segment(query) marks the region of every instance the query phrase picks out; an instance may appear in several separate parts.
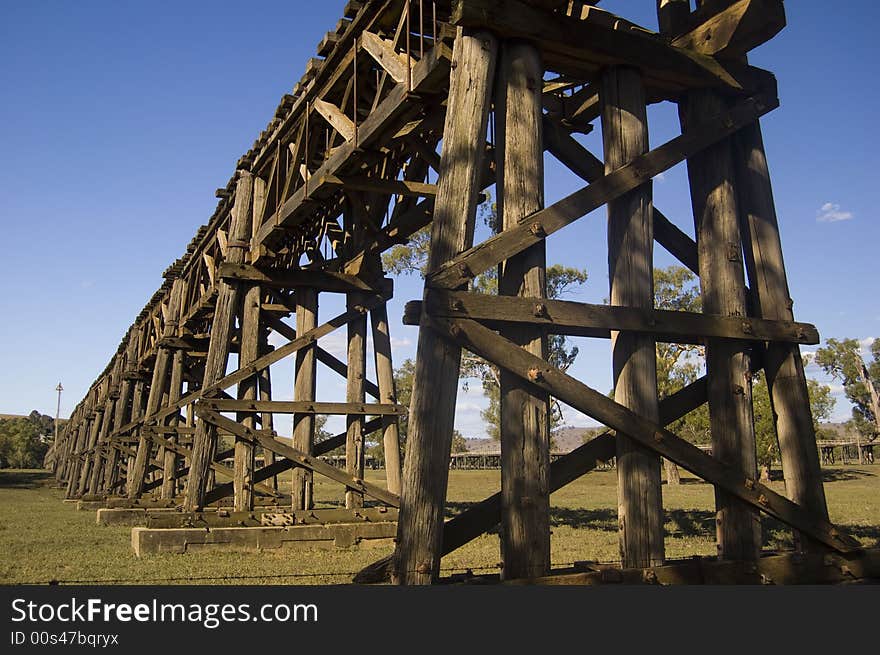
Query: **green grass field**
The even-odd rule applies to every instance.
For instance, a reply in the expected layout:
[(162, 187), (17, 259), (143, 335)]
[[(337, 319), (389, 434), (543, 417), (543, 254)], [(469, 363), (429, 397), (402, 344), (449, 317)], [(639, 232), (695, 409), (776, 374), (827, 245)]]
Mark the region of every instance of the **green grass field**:
[[(130, 528), (97, 526), (94, 512), (76, 511), (73, 504), (62, 502), (63, 490), (50, 487), (51, 477), (43, 471), (0, 471), (0, 584), (58, 582), (149, 584), (196, 583), (219, 584), (348, 584), (353, 573), (388, 552), (380, 549), (267, 551), (262, 553), (212, 553), (134, 557), (130, 547)], [(579, 560), (608, 561), (617, 560), (616, 475), (614, 471), (590, 473), (551, 496), (553, 566), (562, 566)], [(880, 466), (845, 466), (825, 469), (825, 485), (831, 519), (868, 546), (880, 546)], [(684, 474), (680, 487), (663, 487), (666, 512), (666, 553), (669, 558), (714, 554), (713, 487)], [(447, 511), (450, 516), (500, 489), (499, 471), (451, 471)], [(497, 534), (485, 535), (443, 559), (445, 574), (470, 568), (477, 572), (496, 572), (500, 556)], [(764, 518), (764, 547), (776, 548), (790, 546), (790, 537), (779, 524)], [(316, 483), (316, 499), (320, 506), (334, 506), (342, 502), (336, 485)], [(382, 471), (368, 471), (367, 479), (383, 484)], [(773, 482), (773, 489), (783, 493), (783, 483)]]

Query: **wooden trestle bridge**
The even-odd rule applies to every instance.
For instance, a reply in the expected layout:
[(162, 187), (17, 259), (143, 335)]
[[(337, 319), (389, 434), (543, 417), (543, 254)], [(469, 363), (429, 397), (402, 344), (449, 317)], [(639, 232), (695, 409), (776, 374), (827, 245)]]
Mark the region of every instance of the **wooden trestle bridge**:
[[(137, 552), (185, 549), (193, 544), (228, 543), (258, 547), (331, 538), (339, 545), (394, 537), (394, 553), (356, 578), (422, 585), (440, 580), (440, 557), (499, 524), (504, 579), (549, 582), (840, 582), (877, 576), (879, 557), (829, 522), (799, 345), (819, 343), (815, 327), (794, 321), (759, 119), (779, 105), (774, 75), (748, 64), (747, 52), (770, 39), (786, 25), (782, 0), (702, 0), (658, 0), (659, 34), (580, 0), (370, 0), (348, 3), (343, 20), (323, 39), (302, 77), (221, 190), (217, 209), (175, 262), (73, 414), (47, 459), (71, 498), (143, 521), (132, 537)], [(501, 367), (501, 492), (445, 523), (443, 517), (462, 347)], [(618, 465), (621, 568), (551, 571), (549, 494), (614, 456)], [(559, 231), (577, 239), (577, 220), (606, 204), (611, 305), (601, 306), (545, 299), (545, 241)], [(394, 289), (382, 270), (381, 253), (431, 226), (424, 297), (408, 304), (403, 322), (420, 327), (411, 407), (396, 404), (386, 304)], [(718, 558), (666, 562), (659, 457), (666, 457), (716, 488)], [(548, 333), (612, 339), (615, 388), (613, 400), (546, 362)], [(757, 481), (750, 378), (759, 367), (767, 373), (787, 491), (782, 496)], [(655, 241), (700, 278), (704, 314), (653, 310), (652, 266)], [(654, 343), (659, 340), (706, 344), (708, 376), (658, 402)], [(548, 410), (551, 395), (609, 427), (609, 431), (550, 464)], [(652, 178), (686, 160), (696, 239), (652, 205)], [(711, 418), (712, 456), (664, 427), (708, 401)], [(666, 143), (649, 147), (646, 106), (658, 102), (678, 103), (682, 132)], [(551, 206), (543, 198), (543, 153), (548, 152), (584, 182)], [(761, 554), (760, 516), (771, 516), (792, 528), (797, 551)], [(500, 233), (474, 245), (475, 214), (483, 192), (494, 184)], [(325, 476), (345, 488), (345, 510), (311, 511), (313, 476)], [(387, 486), (364, 480), (364, 441), (373, 432), (384, 442)], [(294, 401), (272, 400), (271, 366), (285, 358), (295, 358)], [(315, 397), (318, 364), (346, 378), (346, 403)], [(346, 431), (321, 443), (314, 443), (316, 414), (345, 415)], [(499, 295), (474, 294), (468, 283), (492, 267), (499, 267)], [(322, 349), (317, 340), (339, 329), (347, 335), (347, 362)], [(319, 296), (344, 293), (345, 312), (319, 318)], [(577, 138), (601, 124), (604, 153), (590, 153)], [(397, 418), (408, 413), (406, 455), (401, 468)], [(336, 468), (318, 457), (344, 445), (346, 468)], [(367, 330), (371, 330), (376, 382), (367, 380)], [(292, 435), (277, 434), (277, 414), (293, 414)], [(282, 494), (273, 480), (291, 470), (292, 495)], [(218, 450), (221, 435), (234, 436), (233, 449)]]

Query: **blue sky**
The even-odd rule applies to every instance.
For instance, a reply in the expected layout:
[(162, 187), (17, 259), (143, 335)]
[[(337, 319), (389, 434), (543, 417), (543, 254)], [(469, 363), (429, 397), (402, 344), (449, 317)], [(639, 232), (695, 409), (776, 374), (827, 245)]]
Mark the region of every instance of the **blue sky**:
[[(71, 410), (109, 359), (129, 325), (161, 281), (161, 272), (176, 258), (216, 206), (215, 189), (226, 185), (234, 166), (272, 116), (280, 96), (292, 89), (321, 38), (341, 18), (344, 2), (68, 2), (37, 0), (25, 3), (2, 2), (4, 20), (0, 29), (0, 145), (0, 178), (3, 255), (0, 259), (0, 363), (0, 413), (54, 412), (56, 382), (65, 384), (62, 415)], [(873, 208), (878, 166), (876, 126), (878, 48), (872, 30), (880, 18), (878, 3), (856, 0), (837, 10), (818, 0), (787, 2), (789, 26), (771, 42), (753, 52), (751, 63), (776, 72), (782, 106), (762, 121), (797, 319), (816, 324), (823, 337), (871, 338), (880, 335), (880, 309), (876, 301), (876, 256), (880, 233)], [(599, 303), (607, 294), (604, 209), (549, 240), (549, 259), (588, 269), (589, 283), (570, 299)], [(655, 204), (686, 231), (694, 231), (683, 166), (654, 181)], [(611, 386), (608, 342), (584, 342), (574, 373), (599, 390)], [(398, 323), (404, 301), (420, 297), (420, 280), (403, 279), (390, 309), (398, 361), (413, 354), (417, 332)], [(459, 427), (466, 436), (481, 436), (479, 385), (460, 398)], [(654, 147), (678, 133), (674, 107), (663, 105), (651, 107), (651, 142)], [(603, 2), (603, 6), (650, 28), (656, 27), (653, 1)], [(578, 187), (572, 176), (548, 159), (546, 195), (550, 203)], [(341, 393), (336, 380), (321, 377), (327, 397)], [(850, 409), (841, 396), (834, 418), (847, 418)], [(322, 318), (330, 318), (337, 306), (331, 301), (322, 305)], [(598, 130), (585, 141), (599, 153)], [(658, 247), (656, 265), (673, 263)], [(274, 387), (283, 388), (286, 371), (280, 368)], [(571, 423), (588, 424), (585, 418), (571, 414)], [(342, 340), (326, 344), (338, 353)]]

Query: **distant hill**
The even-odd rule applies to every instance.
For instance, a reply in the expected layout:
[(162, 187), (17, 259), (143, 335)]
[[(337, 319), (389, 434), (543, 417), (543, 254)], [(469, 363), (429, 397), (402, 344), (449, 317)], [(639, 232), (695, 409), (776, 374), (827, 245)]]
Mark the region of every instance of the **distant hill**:
[[(568, 452), (583, 444), (585, 435), (592, 437), (606, 429), (601, 427), (589, 428), (563, 427), (553, 432), (554, 452)], [(500, 452), (500, 442), (490, 438), (465, 438), (467, 452), (477, 453)]]

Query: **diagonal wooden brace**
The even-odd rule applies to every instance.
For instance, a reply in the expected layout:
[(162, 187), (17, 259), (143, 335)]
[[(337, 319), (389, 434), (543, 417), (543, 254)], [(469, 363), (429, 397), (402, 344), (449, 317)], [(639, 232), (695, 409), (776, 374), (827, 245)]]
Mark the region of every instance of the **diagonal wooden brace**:
[[(616, 454), (614, 431), (606, 431), (551, 463), (549, 491), (553, 493), (594, 469), (598, 462), (609, 460)], [(501, 492), (487, 498), (459, 514), (445, 523), (441, 555), (448, 554), (496, 526), (501, 520)], [(659, 403), (660, 421), (665, 425), (672, 423), (705, 403), (707, 399), (706, 378), (702, 377)], [(381, 582), (389, 578), (392, 556), (387, 556), (362, 569), (354, 578), (354, 582), (368, 584)]]
[(730, 109), (690, 129), (686, 132), (555, 203), (526, 217), (515, 227), (507, 230), (464, 252), (427, 277), (425, 282), (429, 286), (454, 289), (464, 286), (477, 275), (531, 246), (596, 209), (649, 181), (653, 177), (730, 135), (778, 106), (778, 98), (759, 95), (743, 100)]
[[(253, 481), (257, 483), (296, 467), (296, 462), (288, 459), (281, 459), (254, 472)], [(344, 432), (314, 445), (314, 456), (319, 456), (327, 453), (345, 444), (347, 433)], [(232, 483), (226, 483), (216, 486), (206, 494), (205, 504), (209, 504), (225, 497), (232, 495), (234, 491)], [(376, 418), (364, 424), (364, 435), (377, 431), (382, 428), (382, 418)]]
[(363, 493), (393, 507), (399, 507), (400, 500), (398, 496), (370, 483), (350, 475), (304, 452), (282, 443), (273, 438), (250, 429), (213, 411), (203, 408), (196, 405), (196, 414), (202, 419), (225, 429), (239, 437), (257, 443), (265, 449), (287, 458), (294, 462), (296, 466), (307, 469), (341, 483), (345, 486)]
[(840, 531), (830, 523), (807, 513), (804, 509), (783, 496), (721, 462), (657, 424), (640, 416), (505, 339), (474, 321), (425, 318), (423, 325), (546, 391), (563, 402), (637, 441), (644, 446), (754, 507), (805, 533), (838, 552), (846, 553), (861, 549), (859, 542)]

